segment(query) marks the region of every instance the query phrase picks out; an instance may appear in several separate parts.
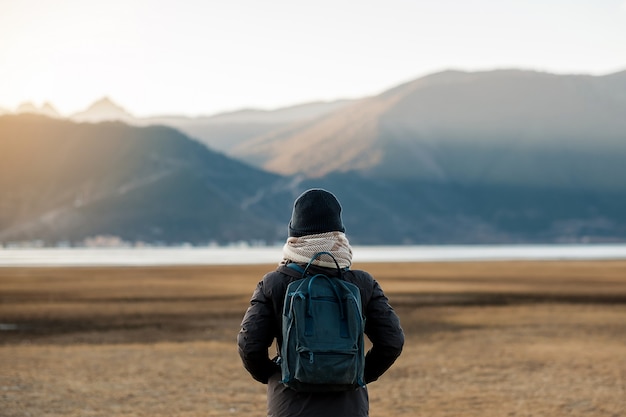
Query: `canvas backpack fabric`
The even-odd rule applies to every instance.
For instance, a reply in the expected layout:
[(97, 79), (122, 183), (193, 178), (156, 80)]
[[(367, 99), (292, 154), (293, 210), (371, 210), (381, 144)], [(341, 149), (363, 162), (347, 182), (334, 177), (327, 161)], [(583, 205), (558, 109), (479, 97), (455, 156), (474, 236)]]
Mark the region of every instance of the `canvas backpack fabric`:
[(324, 274), (308, 274), (308, 270), (314, 259), (323, 254), (332, 255), (326, 251), (315, 254), (304, 270), (295, 264), (287, 265), (302, 271), (302, 278), (289, 284), (286, 291), (282, 317), (282, 332), (281, 361), (282, 383), (296, 391), (307, 392), (339, 391), (352, 390), (365, 385), (363, 381), (364, 365), (364, 329), (365, 321), (362, 311), (360, 291), (357, 286), (341, 279), (343, 272), (335, 259), (339, 277), (331, 277)]

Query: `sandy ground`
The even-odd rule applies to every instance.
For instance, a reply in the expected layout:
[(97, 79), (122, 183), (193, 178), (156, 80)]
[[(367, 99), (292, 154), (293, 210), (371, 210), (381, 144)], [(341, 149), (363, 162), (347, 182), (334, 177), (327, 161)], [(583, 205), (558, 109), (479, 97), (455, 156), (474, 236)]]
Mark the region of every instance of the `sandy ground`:
[[(272, 265), (232, 266), (133, 268), (0, 268), (0, 416), (265, 416), (265, 388), (251, 379), (240, 364), (234, 339), (254, 285)], [(626, 261), (604, 262), (515, 262), (370, 264), (354, 265), (375, 274), (399, 314), (407, 337), (406, 350), (391, 370), (369, 387), (372, 417), (421, 416), (626, 416)]]

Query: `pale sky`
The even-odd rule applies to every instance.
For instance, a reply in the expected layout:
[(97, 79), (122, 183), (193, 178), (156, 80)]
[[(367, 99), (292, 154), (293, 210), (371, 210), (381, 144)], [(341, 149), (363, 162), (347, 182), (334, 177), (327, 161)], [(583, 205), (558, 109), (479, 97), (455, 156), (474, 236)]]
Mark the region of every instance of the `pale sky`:
[(499, 68), (519, 68), (561, 73), (580, 73), (601, 75), (626, 69), (626, 0), (289, 0), (0, 0), (0, 107), (11, 110), (27, 100), (39, 105), (48, 100), (65, 116), (83, 109), (105, 95), (137, 116), (172, 114), (204, 115), (250, 107), (270, 109), (313, 101), (372, 96), (399, 84), (443, 69), (484, 70)]

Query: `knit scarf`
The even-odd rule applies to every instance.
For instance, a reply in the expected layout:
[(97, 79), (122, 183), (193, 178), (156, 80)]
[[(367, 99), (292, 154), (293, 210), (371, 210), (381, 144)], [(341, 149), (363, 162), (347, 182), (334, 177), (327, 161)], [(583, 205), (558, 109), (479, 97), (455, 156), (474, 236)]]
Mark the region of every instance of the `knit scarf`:
[[(283, 247), (283, 254), (284, 258), (281, 264), (286, 264), (290, 262), (302, 263), (307, 264), (316, 253), (321, 252), (328, 252), (332, 254), (339, 264), (340, 268), (345, 268), (350, 267), (352, 260), (352, 249), (347, 238), (343, 232), (334, 231), (319, 234), (307, 235), (300, 237), (289, 237)], [(324, 254), (314, 260), (311, 264), (323, 267), (336, 268), (335, 263), (331, 257)]]

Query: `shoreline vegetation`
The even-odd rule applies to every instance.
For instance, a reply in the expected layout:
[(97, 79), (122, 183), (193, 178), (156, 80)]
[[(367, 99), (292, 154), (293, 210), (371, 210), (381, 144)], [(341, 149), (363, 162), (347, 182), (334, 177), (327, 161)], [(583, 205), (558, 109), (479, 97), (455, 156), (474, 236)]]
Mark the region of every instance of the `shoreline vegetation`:
[[(235, 339), (252, 291), (263, 274), (275, 268), (275, 264), (257, 265), (230, 265), (134, 267), (0, 267), (0, 406), (3, 416), (260, 416), (265, 414), (265, 386), (252, 380), (240, 364)], [(544, 261), (360, 263), (352, 267), (369, 271), (379, 281), (399, 315), (407, 338), (404, 352), (388, 373), (369, 386), (372, 417), (395, 417), (411, 415), (444, 416), (614, 416), (626, 414), (626, 261), (580, 261)]]

